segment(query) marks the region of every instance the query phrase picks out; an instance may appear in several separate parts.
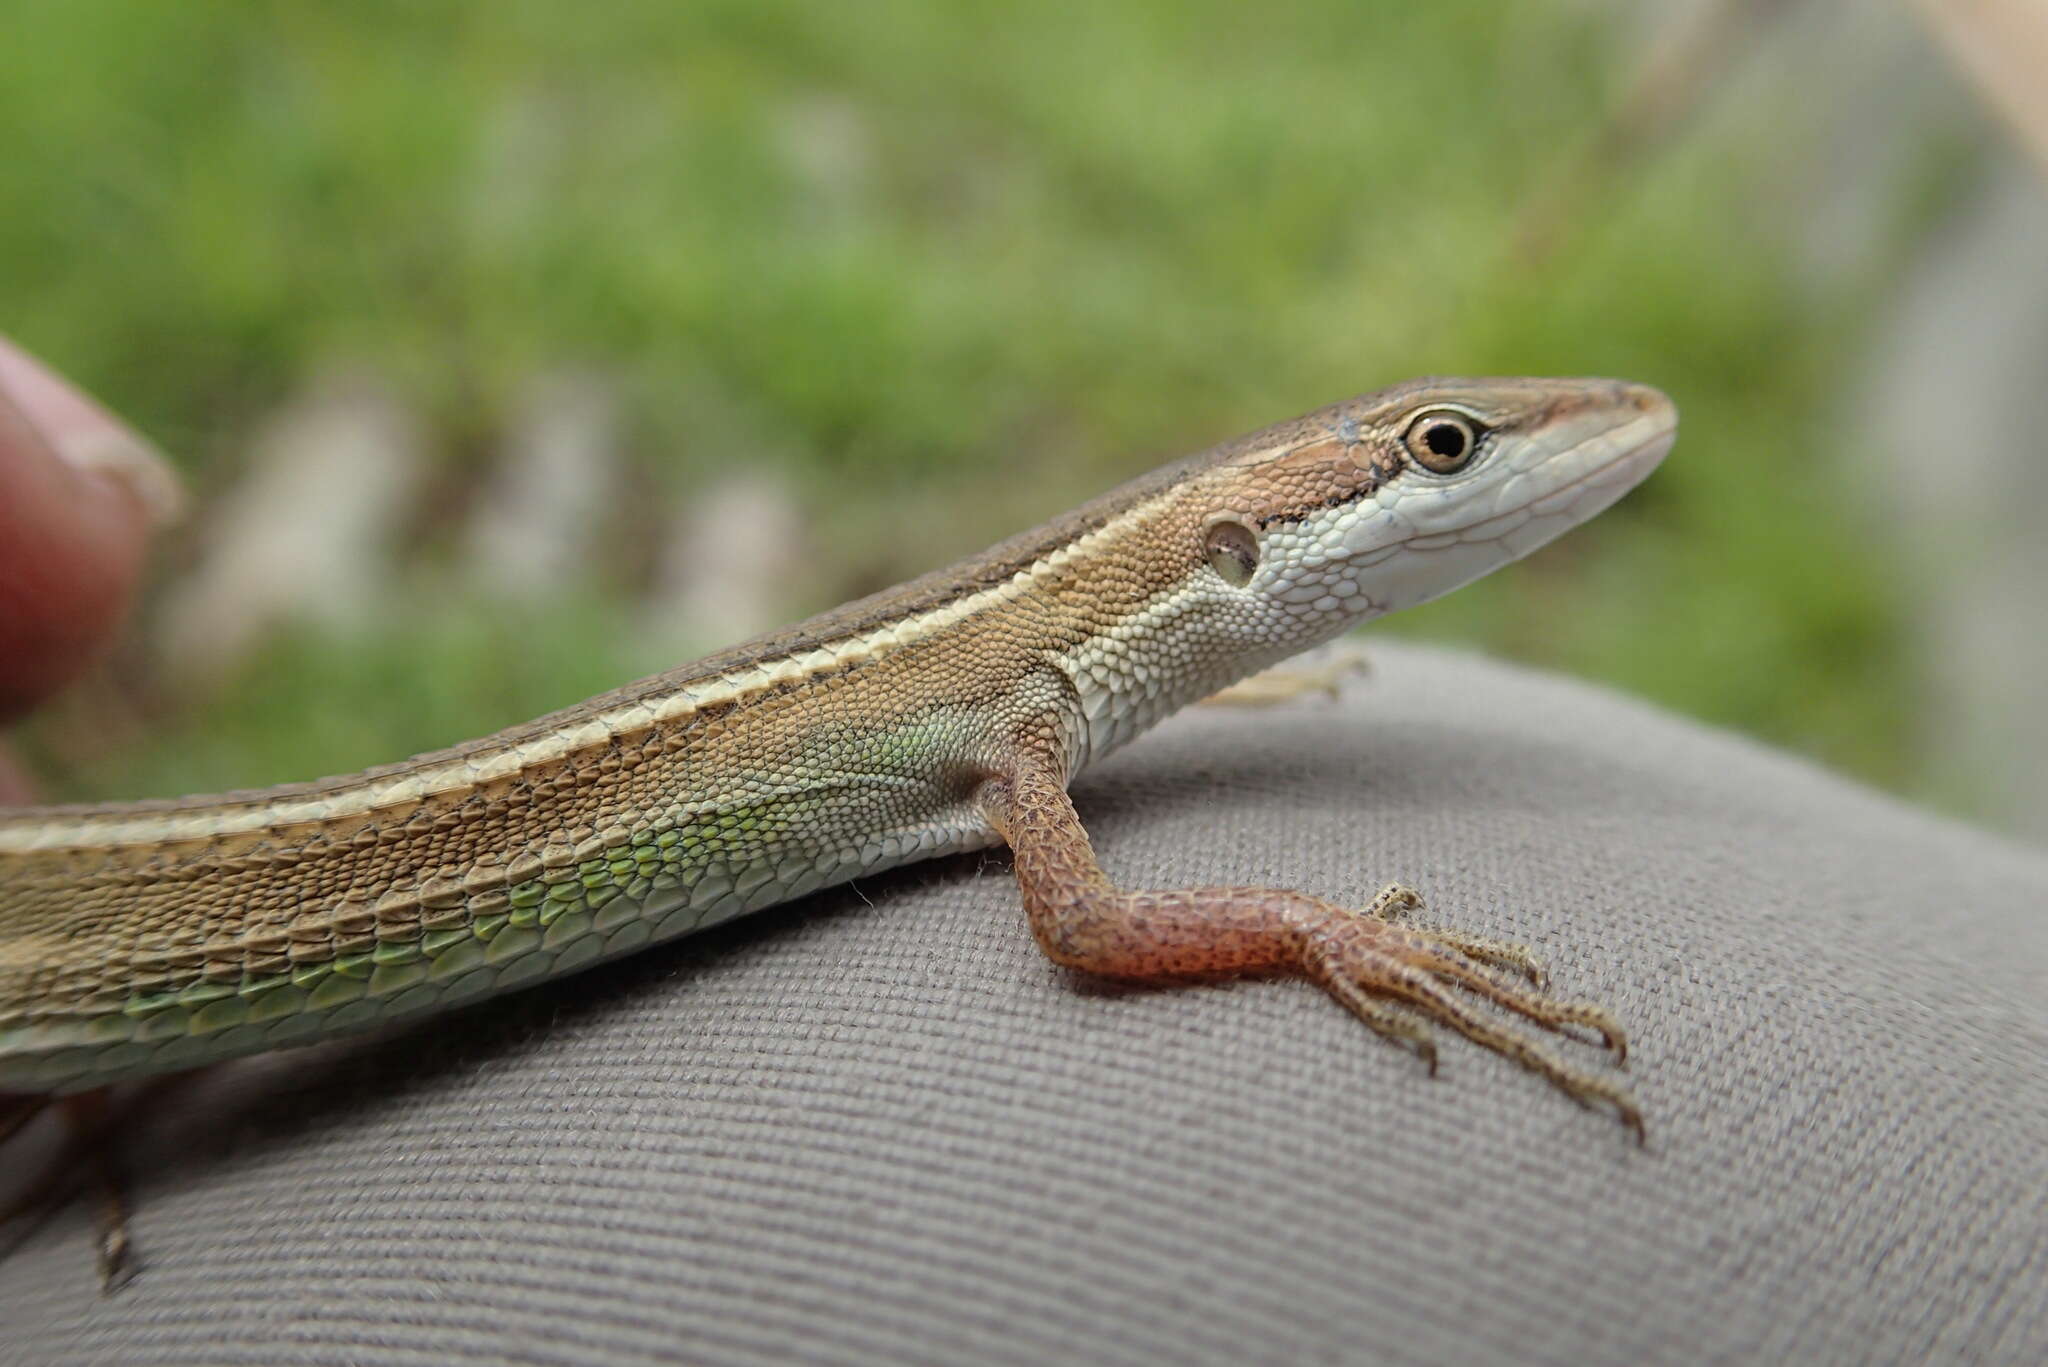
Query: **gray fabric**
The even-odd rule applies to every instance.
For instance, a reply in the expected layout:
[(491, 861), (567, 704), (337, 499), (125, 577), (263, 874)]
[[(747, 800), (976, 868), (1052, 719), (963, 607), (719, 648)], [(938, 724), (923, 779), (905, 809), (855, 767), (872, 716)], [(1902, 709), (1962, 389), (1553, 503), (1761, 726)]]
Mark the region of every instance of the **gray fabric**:
[(1281, 981), (1139, 991), (1074, 979), (1038, 957), (999, 854), (915, 868), (391, 1038), (224, 1069), (162, 1101), (153, 1143), (134, 1155), (141, 1276), (111, 1301), (95, 1292), (85, 1212), (71, 1210), (0, 1266), (0, 1359), (62, 1363), (877, 1362), (2036, 1361), (2048, 1356), (2048, 859), (1855, 788), (1802, 763), (1577, 684), (1390, 644), (1344, 702), (1185, 715), (1083, 779), (1076, 798), (1110, 870), (1129, 884), (1271, 880), (1362, 902), (1386, 879), (1412, 881), (1447, 922), (1539, 946), (1563, 990), (1609, 1003), (1631, 1028), (1650, 1151), (1517, 1068), (1449, 1037), (1437, 1081), (1307, 985)]

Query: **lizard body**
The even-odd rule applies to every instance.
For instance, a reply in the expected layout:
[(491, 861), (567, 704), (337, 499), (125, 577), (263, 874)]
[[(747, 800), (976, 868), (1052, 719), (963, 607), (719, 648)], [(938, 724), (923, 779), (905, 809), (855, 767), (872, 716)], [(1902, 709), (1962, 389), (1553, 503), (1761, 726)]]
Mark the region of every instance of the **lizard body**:
[(1125, 893), (1103, 875), (1065, 792), (1072, 775), (1175, 710), (1365, 621), (1453, 589), (1598, 512), (1648, 474), (1672, 443), (1676, 414), (1656, 390), (1605, 380), (1423, 380), (1340, 403), (1173, 464), (947, 570), (493, 736), (347, 777), (249, 792), (163, 801), (0, 810), (0, 1091), (62, 1093), (412, 1019), (580, 968), (868, 873), (997, 841), (1009, 843), (1033, 932), (1057, 961), (1134, 978), (1286, 970), (1315, 978), (1372, 1027), (1435, 1056), (1420, 1018), (1436, 1018), (1544, 1073), (1579, 1100), (1608, 1102), (1640, 1133), (1641, 1118), (1618, 1084), (1561, 1062), (1446, 989), (1462, 987), (1548, 1028), (1586, 1025), (1620, 1050), (1621, 1032), (1599, 1008), (1544, 998), (1496, 970), (1534, 968), (1517, 948), (1393, 922), (1414, 895), (1393, 887), (1364, 912), (1285, 890), (1230, 887)]

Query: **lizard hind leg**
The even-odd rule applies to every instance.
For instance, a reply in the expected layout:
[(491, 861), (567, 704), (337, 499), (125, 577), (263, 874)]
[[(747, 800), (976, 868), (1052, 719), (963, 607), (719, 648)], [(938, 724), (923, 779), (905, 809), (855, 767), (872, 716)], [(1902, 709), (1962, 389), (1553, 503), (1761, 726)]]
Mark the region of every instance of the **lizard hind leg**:
[(14, 1138), (34, 1118), (52, 1107), (62, 1116), (66, 1132), (63, 1143), (37, 1178), (18, 1189), (12, 1200), (0, 1207), (0, 1228), (14, 1227), (8, 1243), (0, 1246), (0, 1256), (10, 1253), (83, 1190), (95, 1198), (95, 1256), (103, 1294), (120, 1290), (134, 1270), (123, 1187), (113, 1156), (114, 1135), (107, 1091), (98, 1089), (62, 1097), (36, 1096), (0, 1098), (0, 1147)]
[(4, 1145), (53, 1103), (54, 1097), (40, 1094), (0, 1094), (0, 1145)]

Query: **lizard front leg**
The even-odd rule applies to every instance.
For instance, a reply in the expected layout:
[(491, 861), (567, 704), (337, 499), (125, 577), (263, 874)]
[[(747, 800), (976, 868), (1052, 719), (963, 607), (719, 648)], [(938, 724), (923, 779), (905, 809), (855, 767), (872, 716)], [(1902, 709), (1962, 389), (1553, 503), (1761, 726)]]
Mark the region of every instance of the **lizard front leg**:
[(1344, 683), (1371, 673), (1370, 658), (1364, 649), (1348, 642), (1326, 647), (1307, 658), (1300, 657), (1257, 673), (1200, 700), (1202, 706), (1264, 708), (1306, 697), (1320, 697), (1334, 701), (1340, 697)]
[(1559, 1001), (1514, 983), (1488, 965), (1502, 963), (1538, 977), (1532, 957), (1516, 946), (1394, 922), (1394, 914), (1420, 905), (1414, 892), (1390, 886), (1362, 911), (1290, 889), (1215, 886), (1165, 890), (1124, 890), (1104, 875), (1066, 790), (1062, 768), (1046, 749), (1029, 745), (1019, 751), (1009, 773), (984, 783), (978, 795), (985, 814), (1013, 851), (1014, 867), (1033, 934), (1048, 956), (1064, 966), (1122, 979), (1152, 981), (1247, 973), (1296, 974), (1316, 981), (1374, 1030), (1415, 1047), (1434, 1073), (1437, 1053), (1423, 1018), (1440, 1022), (1544, 1076), (1583, 1105), (1607, 1104), (1641, 1141), (1645, 1134), (1642, 1116), (1626, 1089), (1607, 1077), (1570, 1065), (1473, 1005), (1457, 988), (1553, 1031), (1577, 1026), (1593, 1030), (1619, 1058), (1625, 1053), (1624, 1035), (1608, 1011), (1588, 1003)]

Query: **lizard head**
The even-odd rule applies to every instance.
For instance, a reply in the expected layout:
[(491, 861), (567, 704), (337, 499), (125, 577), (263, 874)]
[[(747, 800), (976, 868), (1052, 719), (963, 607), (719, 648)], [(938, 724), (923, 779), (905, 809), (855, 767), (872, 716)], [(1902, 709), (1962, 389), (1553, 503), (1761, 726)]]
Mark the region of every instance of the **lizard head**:
[(1193, 577), (1213, 599), (1238, 595), (1264, 631), (1299, 629), (1292, 649), (1356, 623), (1434, 598), (1538, 547), (1611, 504), (1650, 472), (1672, 445), (1677, 417), (1670, 401), (1653, 388), (1618, 381), (1575, 379), (1424, 379), (1335, 405), (1210, 452), (1208, 469), (1184, 484), (1180, 511)]
[(1588, 379), (1425, 379), (1327, 407), (1164, 468), (1080, 510), (1060, 529), (1060, 572), (1042, 584), (1062, 614), (1088, 627), (1057, 661), (1081, 700), (1091, 752), (1110, 749), (1169, 711), (1364, 622), (1441, 595), (1538, 547), (1609, 505), (1653, 470), (1674, 441), (1675, 409), (1660, 392), (1636, 384)]

